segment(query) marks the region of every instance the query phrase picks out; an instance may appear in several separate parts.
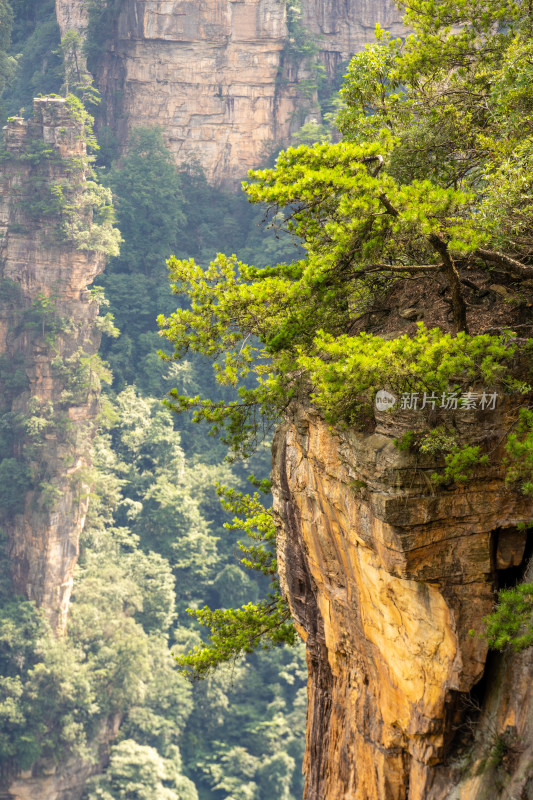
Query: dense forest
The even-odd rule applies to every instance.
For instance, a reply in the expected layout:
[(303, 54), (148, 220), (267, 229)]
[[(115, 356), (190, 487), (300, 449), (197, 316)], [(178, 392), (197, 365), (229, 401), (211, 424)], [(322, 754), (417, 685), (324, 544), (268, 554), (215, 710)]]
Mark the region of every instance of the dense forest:
[[(236, 541), (243, 536), (223, 528), (230, 518), (215, 491), (216, 482), (244, 491), (253, 489), (246, 479), (251, 472), (266, 478), (269, 470), (269, 440), (253, 460), (233, 466), (224, 462), (228, 450), (204, 430), (165, 409), (160, 401), (171, 386), (209, 396), (215, 385), (212, 368), (204, 358), (192, 358), (174, 366), (161, 360), (156, 317), (175, 308), (165, 260), (172, 254), (207, 261), (221, 248), (264, 265), (295, 249), (289, 236), (281, 239), (261, 225), (262, 215), (243, 196), (209, 186), (198, 164), (174, 166), (158, 128), (133, 130), (125, 152), (119, 159), (114, 142), (104, 130), (94, 166), (100, 182), (112, 188), (118, 226), (123, 240), (120, 256), (111, 258), (94, 292), (102, 302), (103, 332), (102, 356), (109, 365), (90, 482), (93, 487), (76, 578), (67, 637), (57, 640), (32, 604), (12, 597), (5, 565), (2, 569), (0, 756), (5, 769), (26, 769), (40, 759), (92, 758), (102, 725), (115, 718), (121, 729), (111, 749), (109, 768), (87, 786), (86, 799), (128, 797), (191, 800), (198, 798), (299, 798), (302, 793), (301, 765), (303, 754), (306, 703), (304, 654), (301, 647), (257, 653), (193, 685), (180, 675), (169, 652), (183, 653), (201, 641), (202, 629), (187, 613), (187, 608), (237, 606), (265, 594), (268, 583), (240, 565)], [(64, 92), (69, 46), (61, 43), (53, 3), (18, 1), (2, 4), (2, 115), (29, 113), (34, 95)]]

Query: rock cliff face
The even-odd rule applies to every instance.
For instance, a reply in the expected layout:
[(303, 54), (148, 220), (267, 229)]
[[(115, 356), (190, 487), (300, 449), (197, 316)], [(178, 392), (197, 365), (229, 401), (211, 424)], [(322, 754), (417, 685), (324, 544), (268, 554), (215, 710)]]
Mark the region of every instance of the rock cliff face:
[[(248, 169), (262, 165), (274, 146), (286, 144), (299, 124), (298, 113), (310, 105), (298, 88), (301, 81), (309, 76), (305, 60), (288, 54), (289, 37), (285, 0), (166, 0), (122, 0), (110, 37), (108, 48), (97, 69), (97, 82), (104, 97), (103, 118), (124, 144), (130, 127), (159, 124), (178, 163), (196, 159), (202, 164), (211, 182), (237, 184)], [(340, 64), (372, 38), (376, 22), (398, 34), (402, 32), (400, 17), (391, 0), (303, 0), (302, 21), (316, 39), (320, 57), (331, 78)], [(56, 0), (57, 14), (62, 31), (82, 25), (83, 0)]]
[(71, 758), (67, 761), (52, 763), (39, 762), (10, 781), (4, 793), (0, 785), (0, 800), (82, 800), (85, 787), (89, 778), (103, 771), (108, 762), (110, 744), (118, 735), (120, 720), (119, 715), (108, 719), (101, 727), (92, 743), (92, 749), (97, 759)]
[(405, 30), (401, 23), (401, 15), (394, 2), (379, 0), (305, 0), (302, 5), (304, 27), (314, 35), (321, 52), (321, 57), (330, 75), (334, 74), (340, 63), (355, 53), (363, 49), (364, 45), (374, 41), (374, 32), (377, 24), (395, 36), (405, 36)]
[[(489, 695), (469, 694), (484, 675), (487, 653), (483, 638), (469, 635), (469, 629), (480, 630), (482, 618), (491, 610), (497, 583), (525, 560), (526, 536), (515, 525), (531, 517), (531, 503), (505, 489), (500, 468), (482, 469), (467, 487), (433, 489), (429, 477), (435, 466), (397, 449), (392, 440), (409, 429), (409, 420), (382, 415), (373, 434), (332, 432), (315, 414), (299, 409), (277, 434), (274, 450), (274, 498), (280, 525), (278, 557), (282, 582), (308, 651), (309, 698), (305, 800), (489, 800), (533, 797), (532, 766), (533, 715), (530, 656), (510, 657), (506, 664), (493, 663)], [(515, 793), (507, 794), (495, 784), (491, 754), (505, 735), (516, 749), (512, 769)], [(482, 435), (505, 428), (505, 410), (497, 410), (478, 420), (465, 415), (464, 425)], [(461, 752), (465, 724), (477, 737)], [(470, 716), (482, 714), (479, 728)]]
[(15, 590), (46, 609), (53, 627), (61, 631), (65, 625), (80, 534), (88, 504), (85, 475), (98, 403), (99, 384), (93, 359), (100, 338), (93, 325), (99, 308), (86, 288), (104, 267), (104, 256), (89, 250), (81, 250), (57, 233), (60, 196), (71, 190), (83, 190), (86, 176), (83, 122), (73, 117), (64, 100), (36, 99), (33, 120), (28, 123), (18, 117), (8, 123), (5, 140), (6, 150), (1, 168), (0, 237), (0, 413), (3, 437), (0, 461), (12, 482), (0, 512), (0, 525), (8, 535), (8, 551)]
[(62, 35), (69, 30), (74, 30), (81, 32), (84, 28), (86, 24), (86, 7), (83, 3), (76, 0), (71, 0), (67, 2), (64, 0), (56, 0), (56, 16)]

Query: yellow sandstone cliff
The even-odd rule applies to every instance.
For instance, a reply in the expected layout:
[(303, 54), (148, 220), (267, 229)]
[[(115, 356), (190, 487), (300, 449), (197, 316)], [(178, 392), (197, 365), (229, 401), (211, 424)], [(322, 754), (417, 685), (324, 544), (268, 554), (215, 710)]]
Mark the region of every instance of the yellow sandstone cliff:
[[(482, 469), (469, 485), (435, 489), (429, 477), (435, 466), (395, 447), (393, 439), (409, 428), (409, 420), (378, 414), (374, 433), (334, 432), (315, 413), (299, 408), (277, 433), (274, 449), (274, 499), (280, 526), (278, 552), (281, 579), (299, 629), (307, 644), (309, 673), (305, 800), (495, 800), (499, 798), (526, 800), (533, 796), (533, 723), (531, 655), (509, 656), (503, 666), (493, 659), (487, 693), (469, 694), (484, 674), (487, 655), (486, 641), (468, 632), (482, 630), (482, 619), (493, 607), (495, 587), (525, 559), (526, 534), (515, 527), (531, 516), (531, 502), (505, 488), (501, 468)], [(494, 778), (493, 751), (499, 746), (512, 754), (513, 791), (507, 794)], [(504, 412), (496, 410), (477, 419), (468, 411), (462, 424), (482, 435), (505, 428)], [(465, 731), (475, 732), (475, 741), (465, 741)]]

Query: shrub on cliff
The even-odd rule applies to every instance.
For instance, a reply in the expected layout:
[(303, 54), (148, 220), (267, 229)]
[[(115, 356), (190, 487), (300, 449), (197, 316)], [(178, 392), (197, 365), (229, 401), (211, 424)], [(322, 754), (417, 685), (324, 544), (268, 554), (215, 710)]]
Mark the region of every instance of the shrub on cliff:
[(533, 583), (525, 583), (511, 589), (502, 590), (499, 595), (498, 603), (496, 609), (487, 619), (487, 628), (486, 635), (490, 646), (495, 649), (502, 650), (509, 648), (516, 652), (520, 652), (533, 644)]
[(23, 512), (26, 494), (32, 487), (32, 481), (30, 469), (23, 461), (10, 457), (5, 458), (0, 458), (0, 513), (4, 513), (11, 515)]

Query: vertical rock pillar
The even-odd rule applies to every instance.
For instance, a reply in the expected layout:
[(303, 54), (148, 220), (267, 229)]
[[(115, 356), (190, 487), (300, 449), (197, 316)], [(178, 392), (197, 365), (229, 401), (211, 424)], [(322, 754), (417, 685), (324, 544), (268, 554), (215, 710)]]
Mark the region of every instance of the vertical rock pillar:
[[(94, 359), (100, 338), (94, 326), (99, 307), (87, 288), (104, 267), (104, 254), (80, 248), (64, 233), (68, 202), (76, 207), (85, 190), (88, 172), (83, 120), (64, 99), (42, 98), (34, 101), (34, 118), (29, 122), (13, 117), (6, 126), (0, 173), (1, 194), (0, 209), (0, 468), (3, 484), (0, 490), (0, 527), (7, 536), (7, 552), (15, 593), (23, 595), (45, 609), (53, 627), (60, 633), (65, 626), (80, 537), (88, 505), (86, 473), (98, 406), (99, 384)], [(87, 224), (91, 223), (92, 211), (79, 211)]]

